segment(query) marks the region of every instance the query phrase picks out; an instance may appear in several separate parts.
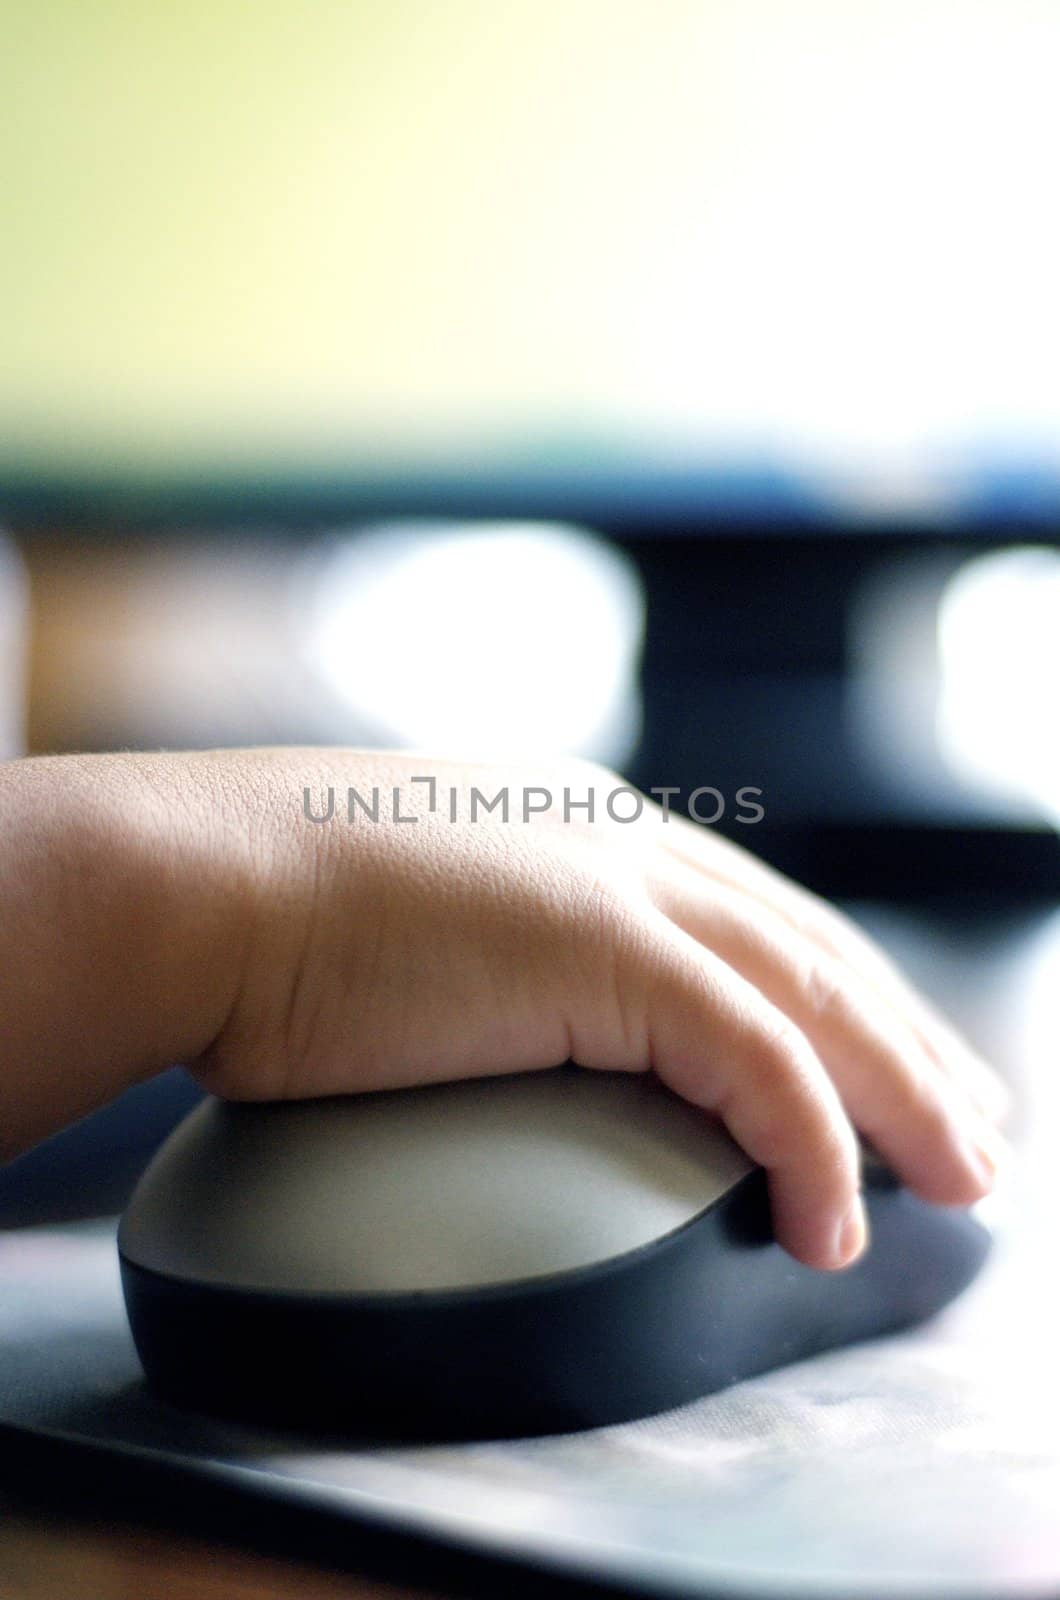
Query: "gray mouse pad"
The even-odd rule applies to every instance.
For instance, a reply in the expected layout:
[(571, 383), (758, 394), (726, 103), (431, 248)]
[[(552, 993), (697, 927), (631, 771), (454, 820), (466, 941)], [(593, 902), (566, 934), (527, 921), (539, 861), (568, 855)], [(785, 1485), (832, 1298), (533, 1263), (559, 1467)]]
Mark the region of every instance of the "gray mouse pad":
[(508, 1443), (388, 1447), (259, 1431), (182, 1412), (155, 1398), (144, 1385), (125, 1322), (110, 1222), (22, 1230), (0, 1235), (0, 1416), (8, 1465), (17, 1471), (19, 1446), (45, 1437), (168, 1460), (190, 1475), (227, 1474), (263, 1496), (296, 1498), (340, 1519), (365, 1519), (490, 1555), (502, 1552), (558, 1574), (585, 1575), (654, 1593), (895, 1593), (951, 1591), (979, 1595), (1054, 1593), (1060, 1581), (1060, 1402), (1049, 1278), (1032, 1270), (1026, 1249), (1005, 1247), (965, 1298), (927, 1328), (790, 1367), (663, 1416), (589, 1433)]

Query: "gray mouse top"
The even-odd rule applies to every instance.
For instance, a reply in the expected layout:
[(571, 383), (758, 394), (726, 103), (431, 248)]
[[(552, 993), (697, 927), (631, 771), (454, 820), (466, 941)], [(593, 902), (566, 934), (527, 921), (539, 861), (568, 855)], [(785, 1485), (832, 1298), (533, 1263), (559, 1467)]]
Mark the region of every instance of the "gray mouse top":
[(563, 1069), (334, 1099), (273, 1105), (203, 1104), (155, 1157), (122, 1221), (119, 1244), (125, 1259), (168, 1276), (247, 1289), (326, 1294), (381, 1294), (457, 1290), (516, 1283), (598, 1264), (651, 1244), (694, 1220), (754, 1168), (716, 1120), (675, 1096), (650, 1076)]

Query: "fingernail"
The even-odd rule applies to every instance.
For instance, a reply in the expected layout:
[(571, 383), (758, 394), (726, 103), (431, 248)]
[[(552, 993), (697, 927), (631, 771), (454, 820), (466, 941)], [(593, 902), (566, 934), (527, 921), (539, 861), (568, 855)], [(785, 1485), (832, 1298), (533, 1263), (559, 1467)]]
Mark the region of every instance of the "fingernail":
[(837, 1230), (834, 1258), (839, 1266), (850, 1264), (864, 1252), (868, 1239), (867, 1221), (862, 1201), (860, 1196), (854, 1200), (840, 1224)]

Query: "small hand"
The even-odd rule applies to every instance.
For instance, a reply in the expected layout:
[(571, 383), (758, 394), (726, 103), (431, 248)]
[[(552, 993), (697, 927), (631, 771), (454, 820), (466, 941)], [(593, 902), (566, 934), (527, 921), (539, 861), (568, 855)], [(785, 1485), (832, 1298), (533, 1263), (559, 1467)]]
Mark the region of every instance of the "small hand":
[[(677, 1092), (721, 1119), (768, 1175), (777, 1236), (794, 1257), (820, 1268), (840, 1267), (855, 1258), (864, 1243), (856, 1128), (915, 1193), (940, 1204), (969, 1205), (990, 1189), (1000, 1141), (994, 1123), (1007, 1098), (999, 1081), (852, 923), (730, 842), (647, 803), (635, 824), (609, 819), (603, 801), (623, 780), (582, 762), (544, 769), (472, 765), (399, 754), (332, 750), (277, 750), (188, 757), (203, 764), (204, 790), (243, 795), (248, 813), (231, 858), (244, 861), (239, 969), (225, 1020), (196, 1065), (206, 1086), (235, 1098), (304, 1097), (551, 1066), (570, 1058), (588, 1068), (655, 1072)], [(472, 788), (490, 797), (506, 786), (516, 814), (468, 816)], [(517, 803), (525, 787), (552, 794), (555, 808), (523, 821)], [(303, 792), (319, 807), (329, 785), (339, 795), (334, 817), (325, 824), (306, 820)], [(348, 786), (364, 797), (380, 791), (380, 820), (345, 812)], [(595, 790), (597, 815), (562, 814), (565, 788), (578, 800)], [(400, 792), (399, 811), (415, 822), (393, 821), (391, 792)], [(430, 807), (429, 774), (446, 801)], [(449, 819), (449, 791), (458, 794), (457, 820)]]

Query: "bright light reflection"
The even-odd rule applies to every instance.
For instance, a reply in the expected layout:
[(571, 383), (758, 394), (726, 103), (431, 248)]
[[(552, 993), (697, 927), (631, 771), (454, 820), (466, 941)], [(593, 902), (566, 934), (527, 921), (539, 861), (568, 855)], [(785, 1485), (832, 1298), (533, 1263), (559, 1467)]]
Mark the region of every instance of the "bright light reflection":
[(640, 723), (635, 671), (645, 612), (639, 579), (627, 560), (604, 542), (573, 527), (530, 523), (402, 523), (377, 527), (338, 545), (317, 576), (307, 648), (313, 667), (329, 688), (387, 743), (440, 748), (446, 752), (490, 756), (527, 752), (542, 755), (575, 754), (618, 764), (630, 753)]
[(955, 771), (968, 783), (993, 792), (1030, 800), (1054, 820), (1060, 821), (1060, 738), (1056, 729), (1055, 696), (1060, 677), (1060, 552), (1044, 547), (1021, 547), (969, 561), (948, 584), (939, 607), (938, 631), (941, 678), (937, 728), (940, 747)]

